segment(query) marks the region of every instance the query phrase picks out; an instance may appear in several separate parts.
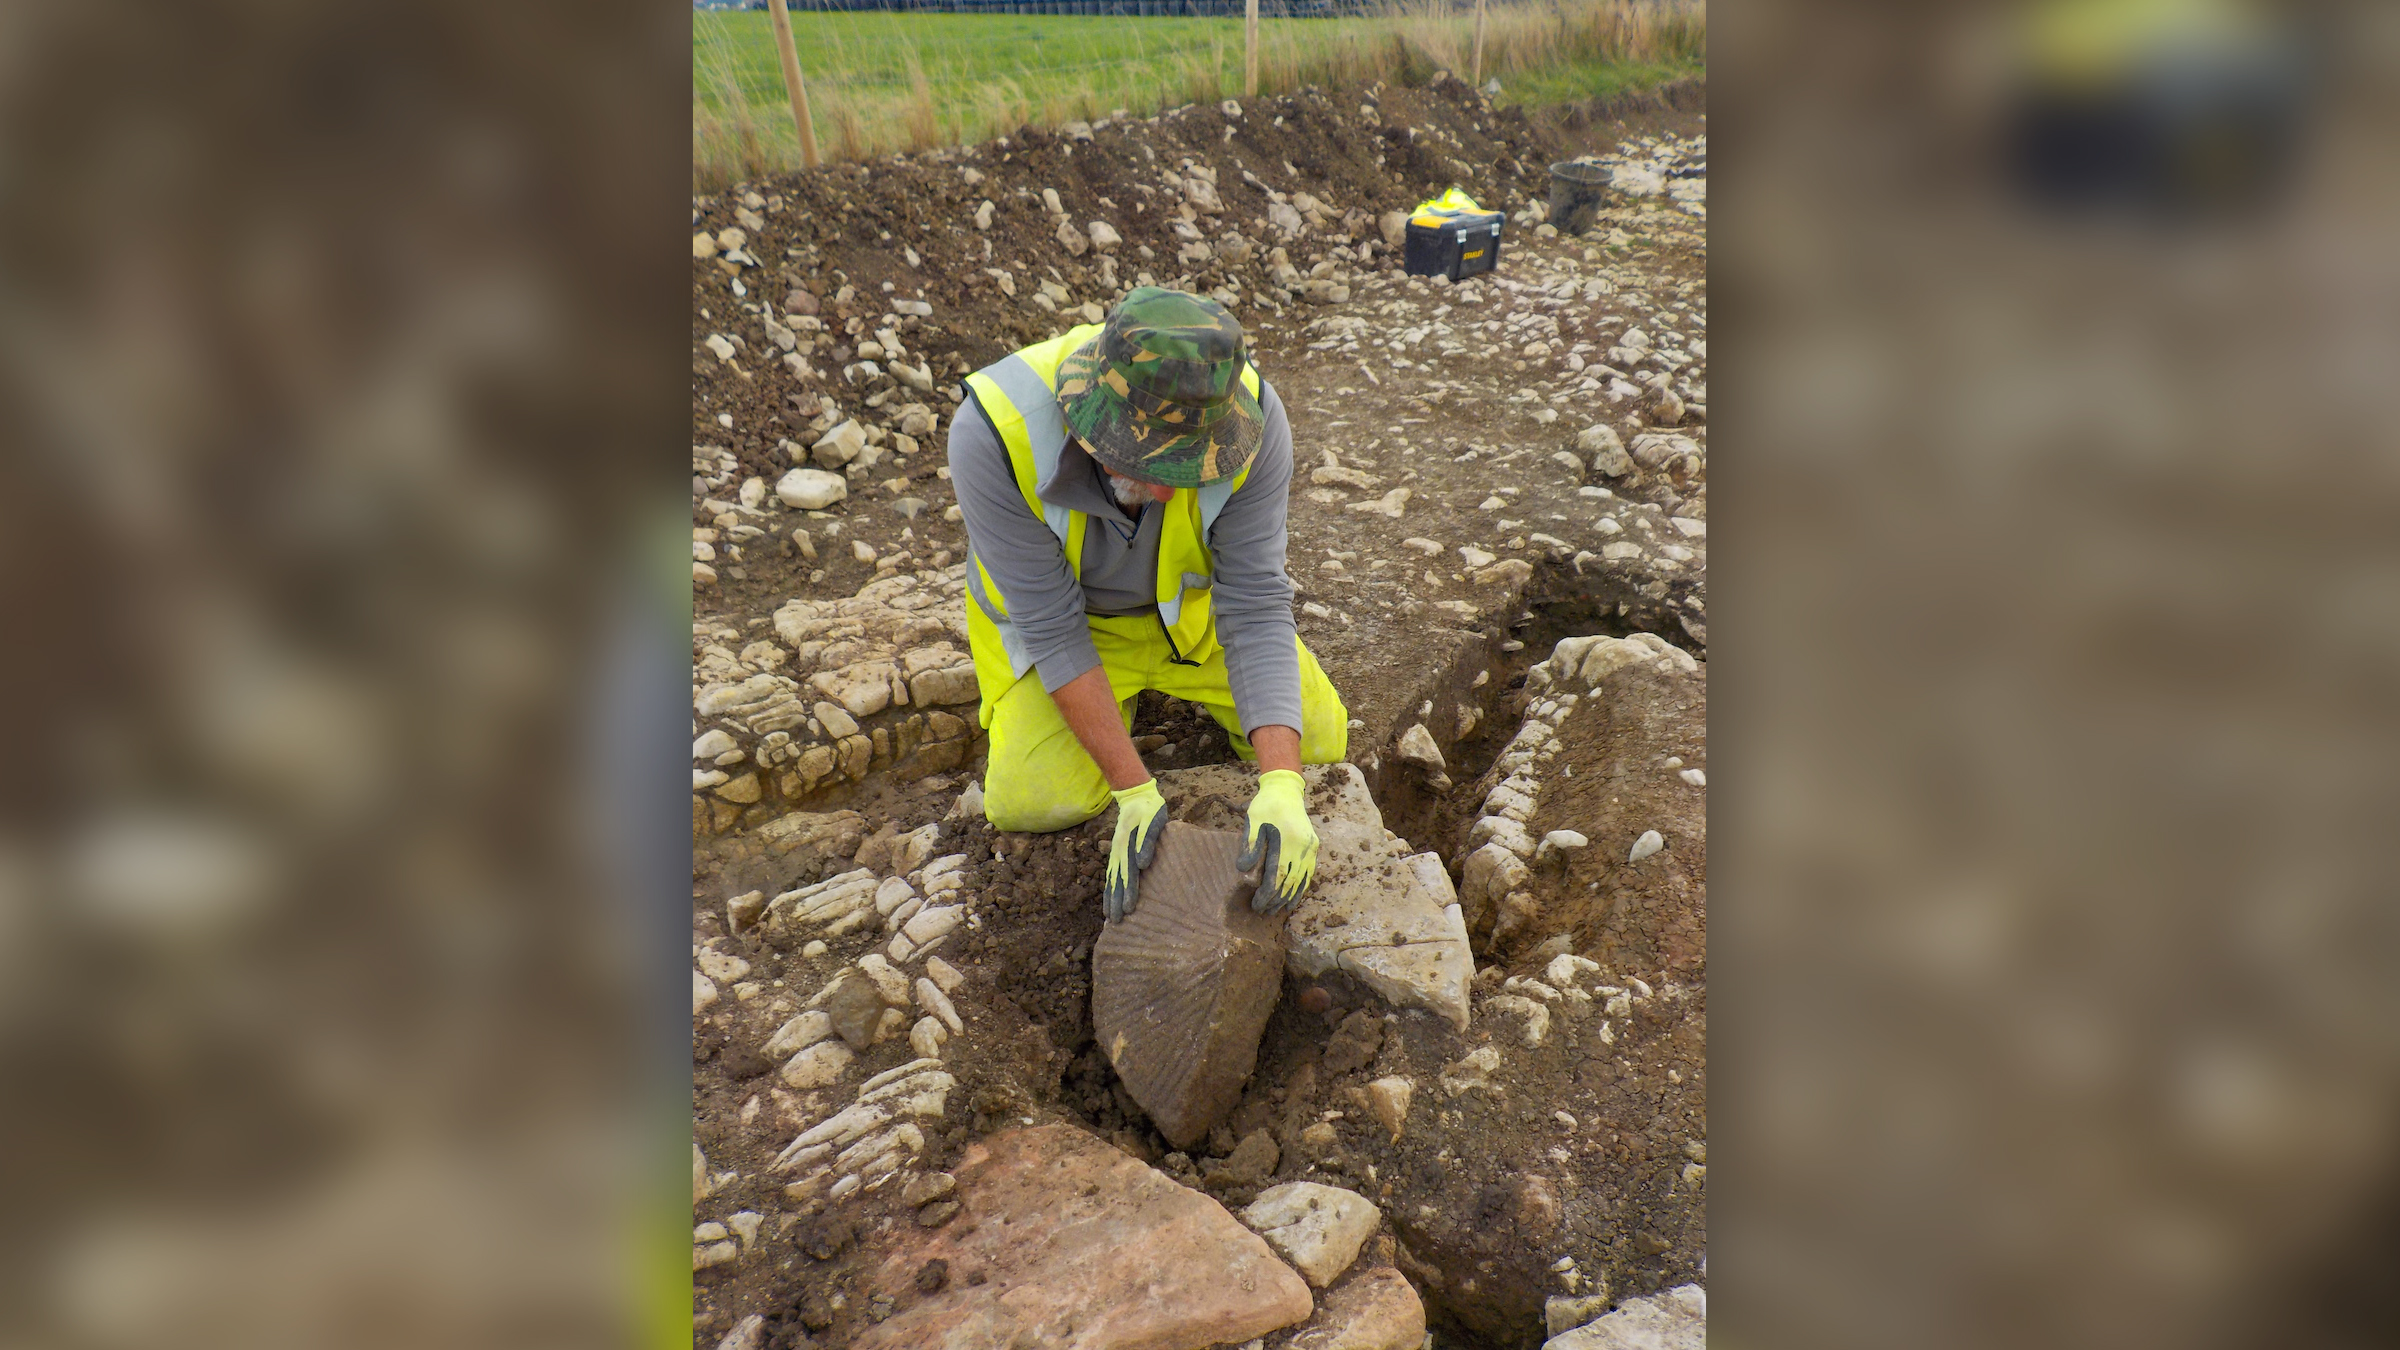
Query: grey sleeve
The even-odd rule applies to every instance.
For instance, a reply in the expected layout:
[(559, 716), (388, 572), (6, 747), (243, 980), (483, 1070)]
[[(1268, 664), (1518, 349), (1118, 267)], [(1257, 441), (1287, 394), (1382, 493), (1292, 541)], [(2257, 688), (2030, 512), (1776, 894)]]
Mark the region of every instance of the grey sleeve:
[(1235, 705), (1245, 735), (1258, 726), (1281, 725), (1302, 729), (1302, 713), (1292, 587), (1286, 572), (1288, 497), (1294, 467), (1291, 431), (1284, 407), (1271, 385), (1262, 384), (1260, 402), (1265, 424), (1264, 439), (1246, 478), (1215, 522), (1209, 538), (1215, 579), (1215, 614)]
[[(947, 447), (952, 482), (974, 554), (998, 585), (1009, 615), (1021, 633), (1047, 691), (1052, 692), (1100, 663), (1090, 636), (1082, 588), (1069, 567), (1059, 540), (1028, 506), (1017, 485), (1005, 447), (979, 405), (970, 397), (953, 417)], [(971, 587), (966, 603), (976, 604)]]

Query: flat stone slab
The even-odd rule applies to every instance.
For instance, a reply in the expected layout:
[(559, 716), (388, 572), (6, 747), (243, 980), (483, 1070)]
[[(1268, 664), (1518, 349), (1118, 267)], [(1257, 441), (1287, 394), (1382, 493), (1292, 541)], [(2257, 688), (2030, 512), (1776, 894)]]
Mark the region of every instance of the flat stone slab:
[(1650, 1296), (1628, 1300), (1605, 1317), (1546, 1340), (1543, 1350), (1706, 1350), (1706, 1298), (1704, 1288), (1693, 1283)]
[(1104, 928), (1092, 951), (1094, 1032), (1121, 1080), (1175, 1149), (1190, 1149), (1231, 1112), (1255, 1063), (1260, 1037), (1282, 988), (1284, 919), (1255, 914), (1248, 903), (1256, 889), (1235, 866), (1241, 836), (1171, 820), (1142, 880), (1134, 913)]
[[(954, 1173), (962, 1213), (942, 1229), (906, 1228), (867, 1278), (862, 1300), (881, 1293), (894, 1300), (895, 1312), (852, 1342), (853, 1350), (995, 1350), (1034, 1345), (1057, 1350), (1194, 1350), (1223, 1343), (1237, 1344), (1308, 1319), (1314, 1306), (1306, 1283), (1222, 1206), (1072, 1126), (1050, 1125), (1009, 1131), (969, 1146)], [(951, 1278), (939, 1293), (919, 1293), (915, 1275), (932, 1259), (946, 1260)]]
[(1242, 1215), (1243, 1222), (1261, 1234), (1317, 1288), (1332, 1284), (1353, 1263), (1362, 1244), (1380, 1226), (1381, 1216), (1376, 1204), (1353, 1192), (1319, 1183), (1291, 1182), (1262, 1191)]
[(1422, 1350), (1428, 1328), (1423, 1303), (1414, 1289), (1396, 1269), (1386, 1266), (1360, 1272), (1323, 1296), (1309, 1323), (1294, 1335), (1285, 1350)]
[[(1355, 977), (1393, 1006), (1430, 1008), (1464, 1031), (1470, 1019), (1468, 986), (1475, 970), (1465, 920), (1450, 879), (1437, 854), (1412, 851), (1406, 842), (1390, 836), (1357, 768), (1344, 764), (1305, 767), (1306, 802), (1320, 837), (1318, 870), (1312, 889), (1290, 916), (1285, 935), (1288, 968), (1307, 979), (1337, 968)], [(1256, 781), (1256, 769), (1247, 765), (1211, 765), (1156, 774), (1175, 819), (1240, 832)]]
[(1470, 1021), (1468, 988), (1475, 969), (1467, 929), (1451, 880), (1437, 855), (1429, 852), (1385, 858), (1367, 867), (1328, 874), (1322, 870), (1311, 898), (1293, 913), (1289, 939), (1294, 968), (1336, 966), (1365, 983), (1389, 1004), (1427, 1008), (1441, 1014), (1462, 1032)]

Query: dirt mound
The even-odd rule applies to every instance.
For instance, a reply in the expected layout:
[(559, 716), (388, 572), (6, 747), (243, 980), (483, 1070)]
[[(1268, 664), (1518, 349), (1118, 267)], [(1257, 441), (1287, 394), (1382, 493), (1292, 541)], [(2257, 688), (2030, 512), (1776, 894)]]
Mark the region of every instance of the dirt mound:
[(1648, 131), (1662, 125), (1675, 125), (1675, 114), (1695, 115), (1707, 112), (1706, 82), (1696, 78), (1683, 78), (1648, 89), (1622, 91), (1580, 102), (1555, 105), (1541, 109), (1534, 117), (1538, 125), (1560, 132), (1582, 132), (1598, 124)]
[[(1233, 116), (1217, 105), (1193, 105), (1151, 118), (1103, 122), (1078, 135), (1030, 129), (985, 145), (802, 172), (695, 200), (695, 232), (743, 231), (741, 251), (759, 265), (700, 272), (694, 290), (695, 443), (728, 447), (745, 473), (778, 476), (791, 466), (776, 450), (779, 438), (800, 436), (817, 414), (806, 395), (758, 375), (781, 355), (761, 339), (750, 306), (769, 304), (780, 317), (792, 291), (805, 294), (797, 312), (820, 321), (806, 359), (830, 375), (803, 383), (847, 405), (891, 381), (846, 387), (838, 374), (892, 297), (927, 302), (934, 311), (899, 329), (937, 379), (963, 374), (1056, 331), (1068, 303), (1036, 301), (1045, 274), (1079, 304), (1101, 298), (1105, 274), (1146, 272), (1185, 289), (1255, 288), (1264, 256), (1280, 245), (1303, 267), (1344, 244), (1376, 237), (1375, 220), (1454, 183), (1495, 204), (1547, 191), (1547, 157), (1563, 148), (1516, 109), (1495, 109), (1462, 80), (1442, 78), (1421, 89), (1383, 86), (1339, 97), (1314, 89), (1283, 98), (1247, 100)], [(1343, 226), (1300, 246), (1269, 216), (1276, 205), (1313, 216), (1291, 193), (1332, 205), (1328, 219)], [(1174, 227), (1213, 216), (1215, 242), (1238, 232), (1252, 248), (1181, 260), (1194, 237)], [(736, 361), (714, 360), (697, 339), (716, 330), (741, 341)], [(1090, 221), (1105, 221), (1124, 241), (1105, 250), (1088, 244)], [(1071, 253), (1057, 240), (1060, 220), (1086, 233), (1086, 247)], [(1207, 174), (1209, 193), (1184, 190), (1194, 168)], [(976, 220), (982, 202), (994, 205), (986, 225)], [(1210, 208), (1183, 215), (1186, 199)], [(985, 269), (1010, 272), (1007, 288)]]

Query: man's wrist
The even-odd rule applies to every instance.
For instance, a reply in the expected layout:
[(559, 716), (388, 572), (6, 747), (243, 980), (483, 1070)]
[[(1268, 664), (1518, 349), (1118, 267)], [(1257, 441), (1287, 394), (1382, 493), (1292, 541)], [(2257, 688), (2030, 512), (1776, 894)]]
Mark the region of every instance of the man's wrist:
[(1128, 737), (1120, 749), (1103, 760), (1096, 756), (1113, 793), (1127, 791), (1152, 781), (1152, 777)]
[(1290, 770), (1296, 772), (1301, 768), (1300, 735), (1297, 729), (1279, 724), (1270, 724), (1251, 729), (1249, 735), (1260, 771)]

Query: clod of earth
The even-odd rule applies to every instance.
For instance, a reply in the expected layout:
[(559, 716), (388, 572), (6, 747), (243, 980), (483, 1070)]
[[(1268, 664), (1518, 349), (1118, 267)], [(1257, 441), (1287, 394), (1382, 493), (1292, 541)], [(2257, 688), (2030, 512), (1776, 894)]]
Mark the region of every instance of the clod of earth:
[(948, 1173), (935, 1172), (923, 1174), (908, 1183), (903, 1189), (901, 1197), (903, 1204), (914, 1207), (920, 1206), (946, 1198), (956, 1190), (956, 1179)]
[(1348, 1015), (1326, 1047), (1320, 1065), (1322, 1072), (1328, 1075), (1340, 1075), (1364, 1068), (1372, 1063), (1383, 1039), (1384, 1024), (1379, 1016), (1362, 1008)]
[(1235, 867), (1242, 837), (1172, 821), (1142, 882), (1136, 911), (1104, 930), (1093, 950), (1093, 1030), (1122, 1081), (1171, 1144), (1191, 1148), (1230, 1112), (1255, 1062), (1258, 1039), (1281, 991), (1284, 956), (1281, 918), (1256, 915), (1248, 902), (1255, 888)]
[(1281, 1151), (1272, 1134), (1262, 1128), (1245, 1136), (1225, 1159), (1206, 1170), (1206, 1184), (1213, 1189), (1230, 1190), (1257, 1186), (1274, 1173), (1280, 1159)]

